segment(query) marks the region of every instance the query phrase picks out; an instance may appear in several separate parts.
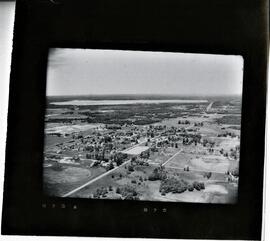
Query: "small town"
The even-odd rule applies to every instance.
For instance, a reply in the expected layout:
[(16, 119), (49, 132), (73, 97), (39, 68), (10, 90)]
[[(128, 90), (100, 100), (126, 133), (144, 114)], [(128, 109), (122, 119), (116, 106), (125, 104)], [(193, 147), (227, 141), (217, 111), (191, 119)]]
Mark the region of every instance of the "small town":
[(233, 203), (237, 201), (238, 175), (240, 148), (240, 119), (241, 103), (237, 97), (233, 99), (221, 99), (195, 103), (178, 103), (146, 104), (85, 106), (73, 105), (64, 105), (50, 104), (45, 119), (46, 124), (45, 135), (44, 166), (44, 188), (46, 193), (52, 196), (115, 199), (198, 202)]

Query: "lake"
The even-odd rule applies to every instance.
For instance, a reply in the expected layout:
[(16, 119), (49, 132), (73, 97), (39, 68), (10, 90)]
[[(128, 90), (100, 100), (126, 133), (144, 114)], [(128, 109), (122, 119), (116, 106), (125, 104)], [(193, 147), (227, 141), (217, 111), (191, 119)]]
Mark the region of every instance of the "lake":
[(142, 100), (75, 100), (59, 102), (52, 102), (49, 104), (58, 105), (69, 105), (86, 106), (90, 105), (94, 106), (101, 105), (123, 105), (142, 104), (152, 104), (171, 103), (179, 103), (183, 104), (192, 103), (208, 103), (208, 100), (191, 100), (183, 99), (185, 100), (175, 99), (169, 99), (151, 100), (144, 99)]

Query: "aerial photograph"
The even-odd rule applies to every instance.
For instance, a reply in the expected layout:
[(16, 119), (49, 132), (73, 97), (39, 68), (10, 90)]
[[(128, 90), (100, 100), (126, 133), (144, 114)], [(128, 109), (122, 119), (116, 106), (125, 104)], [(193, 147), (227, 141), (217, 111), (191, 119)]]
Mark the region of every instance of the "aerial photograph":
[(43, 191), (47, 196), (92, 199), (103, 199), (174, 202), (237, 204), (240, 159), (241, 104), (242, 100), (243, 68), (244, 62), (242, 56), (170, 52), (92, 49), (53, 48), (49, 52), (47, 73), (46, 108), (44, 130)]

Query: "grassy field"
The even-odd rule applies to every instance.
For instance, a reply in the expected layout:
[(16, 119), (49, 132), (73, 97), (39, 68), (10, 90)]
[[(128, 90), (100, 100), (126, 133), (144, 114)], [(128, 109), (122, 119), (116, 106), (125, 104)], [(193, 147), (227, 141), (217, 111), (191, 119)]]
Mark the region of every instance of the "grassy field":
[(171, 157), (175, 154), (180, 150), (180, 146), (179, 148), (166, 147), (168, 148), (162, 148), (158, 151), (160, 152), (151, 152), (149, 159), (150, 161), (148, 162), (155, 164), (160, 165), (158, 164), (163, 164), (165, 162)]
[(43, 186), (45, 194), (56, 196), (61, 196), (68, 192), (98, 176), (106, 171), (105, 169), (100, 167), (96, 168), (91, 168), (91, 170), (86, 168), (76, 167), (68, 165), (64, 166), (64, 167), (58, 170), (53, 170), (53, 168), (51, 167), (44, 168), (43, 171), (44, 186)]
[(172, 160), (165, 165), (169, 167), (183, 168), (187, 166), (189, 166), (190, 171), (191, 170), (197, 170), (201, 171), (210, 172), (210, 171), (215, 172), (226, 173), (230, 168), (236, 166), (234, 165), (238, 165), (238, 161), (229, 160), (229, 159), (222, 156), (211, 155), (199, 156), (195, 154), (181, 153), (180, 153), (172, 159)]

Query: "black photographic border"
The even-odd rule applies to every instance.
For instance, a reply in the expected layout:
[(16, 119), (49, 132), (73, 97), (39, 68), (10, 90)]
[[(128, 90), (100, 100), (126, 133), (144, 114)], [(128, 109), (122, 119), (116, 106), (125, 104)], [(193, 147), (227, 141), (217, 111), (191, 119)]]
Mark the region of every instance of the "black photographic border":
[[(268, 44), (267, 7), (267, 0), (242, 0), (238, 1), (228, 0), (184, 0), (180, 1), (174, 0), (133, 0), (129, 1), (121, 0), (77, 0), (56, 1), (44, 0), (17, 0), (16, 8), (10, 86), (3, 208), (2, 219), (2, 234), (86, 236), (123, 237), (237, 239), (261, 239), (263, 184), (265, 115), (266, 105), (266, 77)], [(42, 189), (42, 175), (44, 124), (44, 117), (46, 102), (46, 78), (48, 54), (49, 48), (83, 48), (156, 51), (235, 55), (241, 55), (244, 59), (244, 68), (242, 106), (239, 194), (237, 204), (226, 204), (171, 203), (142, 201), (97, 200), (70, 198), (56, 198), (44, 196)]]

